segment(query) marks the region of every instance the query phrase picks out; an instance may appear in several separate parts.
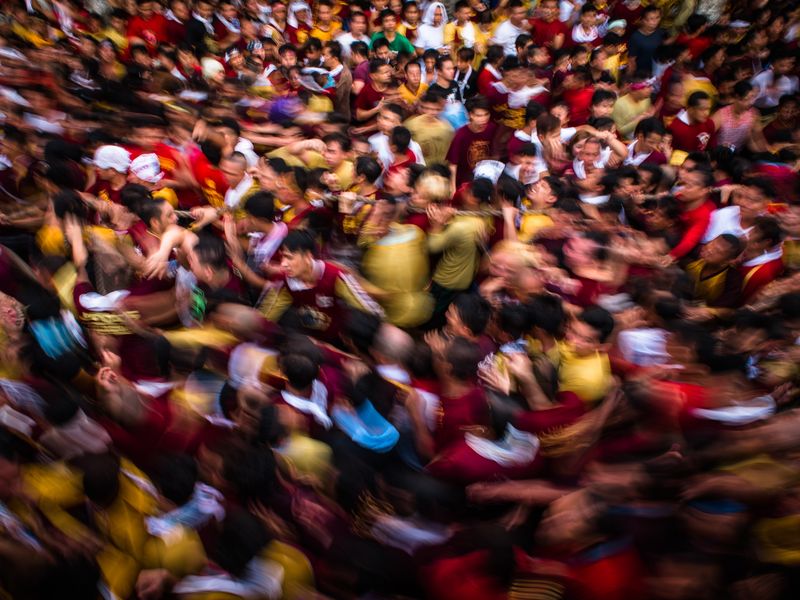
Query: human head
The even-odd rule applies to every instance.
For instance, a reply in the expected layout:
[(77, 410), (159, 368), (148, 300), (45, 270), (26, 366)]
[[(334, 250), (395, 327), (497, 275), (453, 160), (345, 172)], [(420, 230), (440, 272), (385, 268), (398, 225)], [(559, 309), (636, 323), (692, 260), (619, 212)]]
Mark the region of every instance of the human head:
[(746, 80), (743, 80), (736, 83), (733, 88), (733, 102), (734, 106), (740, 113), (751, 109), (757, 97), (757, 91), (750, 82)]
[(316, 243), (310, 232), (303, 230), (296, 230), (290, 232), (284, 240), (282, 247), (281, 267), (288, 277), (303, 279), (311, 274), (316, 256)]
[(362, 12), (353, 12), (350, 17), (350, 31), (353, 36), (360, 36), (365, 34), (367, 30), (367, 20), (366, 15)]
[(406, 76), (406, 83), (410, 85), (411, 88), (416, 89), (420, 85), (421, 81), (421, 68), (418, 62), (411, 61), (406, 64), (404, 71)]
[(391, 9), (385, 9), (380, 12), (379, 18), (382, 30), (385, 33), (393, 33), (396, 29), (397, 21), (397, 17)]
[(220, 168), (226, 181), (230, 187), (234, 187), (240, 183), (244, 177), (247, 169), (247, 161), (244, 155), (238, 152), (233, 152), (230, 156), (223, 158), (220, 163)]
[(490, 106), (488, 101), (484, 96), (477, 95), (467, 100), (465, 105), (468, 113), (469, 123), (470, 127), (475, 131), (483, 131), (489, 123), (490, 117)]
[(445, 81), (448, 85), (455, 77), (455, 65), (453, 59), (448, 56), (442, 56), (436, 61), (436, 66), (438, 77)]
[(597, 306), (590, 306), (582, 311), (578, 316), (569, 323), (565, 338), (578, 356), (588, 356), (597, 352), (606, 352), (609, 347), (608, 340), (615, 326), (614, 317), (606, 310)]
[(659, 8), (651, 5), (644, 8), (640, 17), (640, 23), (643, 29), (647, 31), (654, 31), (659, 26), (661, 19), (661, 12)]
[(392, 68), (384, 61), (378, 58), (370, 60), (369, 69), (370, 77), (373, 83), (379, 86), (386, 86), (391, 82), (392, 76)]
[(472, 338), (482, 335), (488, 325), (491, 314), (491, 306), (488, 301), (478, 294), (465, 292), (457, 295), (446, 311), (447, 332), (451, 335)]
[(329, 168), (334, 169), (338, 168), (347, 157), (352, 149), (352, 144), (349, 137), (341, 133), (331, 133), (322, 138), (326, 146), (323, 156)]
[(161, 235), (171, 226), (177, 223), (177, 217), (172, 206), (163, 200), (157, 199), (153, 199), (152, 201), (139, 204), (138, 216), (146, 224), (149, 230), (157, 235)]
[(743, 245), (740, 239), (736, 236), (728, 233), (724, 233), (710, 241), (701, 248), (700, 257), (709, 265), (717, 267), (722, 267), (731, 263), (734, 259), (740, 255), (743, 249)]
[(401, 124), (404, 117), (404, 112), (402, 107), (397, 104), (391, 103), (383, 106), (378, 114), (377, 121), (377, 125), (380, 132), (388, 135), (393, 128), (398, 126)]
[(593, 117), (607, 117), (611, 116), (617, 97), (613, 91), (601, 88), (596, 90), (593, 94), (590, 107), (591, 115)]
[(709, 95), (703, 91), (692, 92), (687, 101), (687, 113), (691, 121), (695, 123), (704, 123), (709, 117), (711, 110), (711, 100)]
[(755, 219), (753, 226), (748, 236), (747, 243), (746, 254), (748, 258), (753, 258), (770, 251), (780, 245), (784, 237), (784, 233), (779, 223), (774, 217), (768, 216), (760, 216)]
[(579, 19), (581, 25), (587, 29), (596, 25), (597, 17), (597, 8), (590, 2), (585, 4), (581, 7)]
[(641, 101), (650, 97), (653, 91), (652, 82), (646, 73), (635, 73), (632, 79), (629, 88), (632, 99), (633, 98), (637, 101)]
[(388, 64), (391, 58), (391, 52), (389, 43), (386, 38), (377, 38), (372, 44), (372, 49), (375, 59), (382, 61), (384, 63)]
[(325, 68), (330, 70), (337, 67), (342, 62), (342, 48), (340, 43), (336, 41), (329, 41), (325, 46), (322, 53), (323, 65)]
[(579, 153), (580, 155), (580, 159), (587, 168), (593, 168), (595, 164), (600, 158), (602, 147), (602, 143), (598, 138), (590, 137), (584, 143)]
[(521, 0), (511, 0), (507, 6), (507, 12), (509, 21), (516, 27), (520, 27), (525, 18), (526, 10)]
[(681, 182), (682, 186), (680, 191), (679, 198), (682, 202), (689, 203), (697, 202), (708, 197), (714, 182), (713, 171), (707, 167), (698, 167), (692, 170), (681, 173)]
[(661, 120), (656, 117), (650, 117), (641, 120), (637, 125), (634, 132), (637, 142), (637, 151), (641, 153), (652, 152), (658, 149), (666, 132), (664, 128)]

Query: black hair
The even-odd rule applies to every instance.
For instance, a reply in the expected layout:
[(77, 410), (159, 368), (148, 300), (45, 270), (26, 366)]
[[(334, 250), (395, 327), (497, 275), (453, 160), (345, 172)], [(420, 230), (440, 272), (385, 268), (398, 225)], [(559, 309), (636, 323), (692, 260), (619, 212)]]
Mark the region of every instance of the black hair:
[(560, 337), (563, 332), (563, 328), (565, 321), (565, 313), (562, 300), (557, 296), (550, 294), (540, 294), (530, 299), (526, 306), (529, 322), (531, 326), (539, 327), (547, 333), (555, 337)]
[(245, 211), (254, 217), (268, 221), (273, 221), (275, 216), (274, 195), (267, 191), (258, 191), (246, 199), (244, 206)]
[(706, 100), (710, 100), (710, 96), (706, 92), (702, 91), (696, 91), (689, 95), (687, 102), (687, 107), (691, 108), (699, 105), (701, 101)]
[(774, 217), (762, 215), (755, 218), (753, 228), (760, 233), (760, 238), (770, 241), (770, 247), (778, 246), (783, 239), (784, 233), (779, 223)]
[(545, 111), (544, 107), (538, 102), (534, 100), (530, 100), (527, 104), (525, 110), (525, 122), (529, 123), (532, 121), (536, 121), (540, 115), (544, 113)]
[(322, 51), (322, 42), (318, 38), (314, 37), (309, 37), (304, 46), (304, 50), (309, 50)]
[(310, 357), (303, 354), (293, 352), (293, 353), (280, 357), (280, 364), (282, 372), (286, 377), (288, 382), (292, 387), (302, 390), (308, 388), (319, 375), (319, 365)]
[(475, 56), (475, 51), (471, 48), (463, 47), (458, 50), (457, 55), (458, 59), (462, 60), (462, 61), (470, 63), (474, 60)]
[(724, 233), (717, 237), (724, 241), (728, 246), (730, 250), (730, 259), (737, 258), (744, 248), (743, 243), (740, 238), (735, 235), (728, 233)]
[(504, 174), (499, 177), (496, 186), (496, 190), (499, 197), (515, 205), (524, 194), (524, 186), (519, 180)]
[(385, 110), (391, 112), (400, 117), (401, 121), (404, 118), (405, 114), (403, 107), (396, 103), (390, 103), (383, 106), (381, 110)]
[(300, 252), (305, 253), (310, 253), (314, 256), (316, 256), (317, 250), (316, 242), (311, 234), (304, 230), (295, 230), (289, 232), (282, 244), (282, 247), (292, 253)]
[(151, 199), (150, 201), (138, 203), (134, 212), (141, 220), (148, 228), (152, 219), (160, 217), (164, 206), (166, 205), (166, 201), (162, 199)]
[(194, 458), (187, 454), (176, 454), (161, 454), (156, 460), (155, 465), (150, 476), (162, 495), (177, 506), (181, 506), (187, 503), (192, 496), (198, 476), (198, 469)]
[(411, 140), (411, 134), (409, 130), (402, 126), (398, 126), (391, 131), (390, 138), (390, 144), (395, 147), (398, 153), (404, 153), (408, 150)]
[(243, 509), (235, 508), (227, 512), (214, 544), (210, 545), (207, 551), (210, 559), (225, 571), (236, 577), (241, 577), (244, 573), (248, 564), (259, 554), (269, 541), (269, 537), (261, 522)]
[(345, 331), (343, 335), (354, 349), (358, 352), (364, 355), (369, 355), (371, 349), (378, 331), (381, 325), (381, 319), (374, 314), (356, 310), (351, 310), (348, 315), (345, 324)]
[[(369, 46), (365, 42), (361, 41), (355, 41), (350, 44), (351, 54), (356, 53), (363, 56), (369, 56)], [(378, 40), (375, 41), (376, 45), (379, 40)]]
[(641, 120), (636, 126), (634, 133), (636, 136), (641, 135), (646, 138), (650, 134), (655, 134), (663, 136), (666, 132), (662, 121), (656, 117), (650, 117)]
[(591, 102), (591, 106), (598, 105), (603, 102), (608, 101), (616, 101), (617, 97), (616, 93), (610, 90), (600, 88), (595, 90), (592, 96)]
[(498, 324), (501, 330), (506, 333), (513, 339), (517, 339), (523, 336), (527, 332), (530, 327), (530, 317), (526, 307), (520, 304), (515, 304), (507, 303), (502, 305), (498, 315)]
[(732, 90), (734, 97), (741, 99), (745, 98), (750, 92), (754, 89), (752, 84), (747, 80), (743, 80), (736, 82)]
[(485, 177), (476, 177), (469, 185), (470, 193), (476, 197), (480, 203), (490, 203), (494, 189), (494, 185), (491, 180)]
[(481, 352), (478, 345), (464, 338), (458, 337), (452, 340), (449, 345), (446, 352), (446, 360), (451, 369), (450, 375), (457, 380), (462, 381), (473, 381), (476, 375), (478, 366), (481, 359)]
[(59, 191), (54, 197), (52, 201), (54, 213), (59, 219), (63, 219), (67, 215), (73, 215), (81, 221), (88, 221), (88, 210), (86, 205), (78, 193), (71, 189)]
[(478, 110), (482, 110), (489, 111), (490, 107), (489, 101), (482, 95), (476, 95), (466, 101), (465, 106), (468, 113), (474, 112)]
[(462, 292), (455, 297), (452, 304), (458, 314), (460, 319), (475, 337), (481, 335), (485, 330), (491, 317), (492, 309), (488, 301), (480, 295), (476, 293)]
[(339, 145), (343, 152), (349, 152), (352, 148), (352, 142), (350, 137), (340, 132), (334, 132), (329, 134), (328, 134), (322, 138), (322, 141), (327, 144), (335, 143)]
[(116, 498), (120, 489), (119, 477), (120, 473), (120, 459), (112, 453), (98, 454), (81, 456), (80, 467), (83, 473), (82, 478), (84, 494), (91, 502), (107, 508)]
[(201, 232), (198, 237), (198, 241), (194, 247), (194, 253), (197, 258), (198, 262), (215, 270), (222, 270), (227, 268), (227, 256), (224, 242), (219, 237)]
[(396, 20), (396, 15), (391, 9), (387, 8), (382, 10), (379, 14), (379, 21), (382, 25), (385, 19), (391, 16), (395, 18)]
[(590, 306), (583, 310), (580, 314), (578, 318), (597, 332), (600, 343), (604, 343), (612, 333), (615, 325), (614, 319), (610, 312), (598, 306)]
[(356, 159), (355, 168), (355, 172), (357, 176), (364, 176), (369, 183), (373, 183), (380, 177), (381, 171), (381, 166), (372, 156), (360, 156)]

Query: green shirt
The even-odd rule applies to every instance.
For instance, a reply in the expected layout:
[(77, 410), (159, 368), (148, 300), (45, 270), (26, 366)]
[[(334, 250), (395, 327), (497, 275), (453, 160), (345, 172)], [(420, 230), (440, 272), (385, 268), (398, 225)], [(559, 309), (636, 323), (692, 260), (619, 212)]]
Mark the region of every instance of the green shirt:
[(619, 133), (626, 138), (631, 139), (634, 131), (638, 123), (637, 118), (653, 106), (649, 98), (636, 102), (628, 93), (618, 98), (614, 105), (613, 111), (611, 116), (615, 123)]
[[(413, 45), (404, 35), (397, 33), (396, 32), (394, 40), (389, 42), (389, 47), (392, 52), (405, 52), (415, 55), (415, 49)], [(375, 32), (372, 37), (370, 46), (376, 39), (387, 37), (383, 32)]]

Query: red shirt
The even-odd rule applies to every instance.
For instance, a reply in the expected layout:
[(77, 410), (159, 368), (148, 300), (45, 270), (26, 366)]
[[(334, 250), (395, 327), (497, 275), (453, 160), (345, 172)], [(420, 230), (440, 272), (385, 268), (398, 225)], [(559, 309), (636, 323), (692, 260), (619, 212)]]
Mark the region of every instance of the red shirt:
[(680, 216), (680, 220), (683, 226), (683, 235), (679, 243), (670, 251), (669, 255), (676, 260), (680, 259), (688, 255), (697, 247), (709, 224), (711, 213), (717, 208), (712, 201), (708, 200), (695, 209), (683, 211)]
[(356, 98), (354, 106), (354, 118), (356, 115), (356, 109), (369, 110), (374, 109), (384, 97), (384, 93), (375, 89), (371, 81), (368, 81)]
[(482, 132), (474, 132), (467, 124), (457, 130), (449, 148), (446, 158), (449, 163), (456, 165), (456, 187), (471, 180), (473, 171), (478, 162), (492, 158), (492, 146), (497, 126), (490, 122)]
[(479, 94), (486, 96), (492, 87), (492, 84), (501, 80), (501, 77), (496, 75), (489, 69), (485, 67), (479, 74), (477, 82), (478, 90)]
[(704, 151), (713, 145), (715, 130), (714, 122), (710, 118), (702, 123), (696, 123), (690, 124), (687, 112), (681, 111), (670, 124), (669, 131), (673, 137), (673, 141), (672, 145), (675, 150), (679, 150), (687, 152)]
[(759, 265), (749, 266), (740, 266), (739, 271), (742, 276), (742, 282), (741, 299), (744, 304), (765, 286), (776, 279), (783, 273), (784, 265), (782, 257), (780, 257)]
[(587, 87), (575, 90), (565, 90), (563, 94), (563, 99), (568, 105), (570, 113), (570, 117), (569, 126), (578, 126), (586, 124), (591, 113), (591, 102), (594, 91), (593, 86)]
[(539, 18), (530, 19), (531, 28), (530, 33), (532, 37), (533, 41), (536, 46), (544, 46), (550, 48), (555, 37), (560, 34), (564, 36), (564, 43), (570, 35), (570, 31), (566, 24), (555, 18), (551, 23)]
[(121, 188), (116, 190), (113, 189), (108, 181), (100, 180), (98, 179), (86, 192), (98, 198), (98, 199), (119, 204), (120, 202), (120, 196)]
[(693, 59), (697, 59), (708, 48), (712, 45), (713, 40), (707, 37), (699, 36), (690, 36), (682, 32), (676, 39), (676, 44), (688, 46), (687, 47), (690, 52)]
[(441, 397), (441, 412), (433, 434), (436, 451), (439, 452), (453, 443), (463, 440), (465, 431), (472, 426), (485, 426), (489, 424), (489, 406), (486, 397), (481, 388), (474, 387), (464, 395), (456, 398)]
[(131, 38), (136, 37), (141, 39), (147, 44), (148, 48), (153, 49), (160, 43), (169, 41), (167, 20), (163, 15), (157, 14), (153, 14), (148, 20), (144, 20), (140, 16), (136, 16), (131, 19), (128, 25), (127, 32), (127, 37)]

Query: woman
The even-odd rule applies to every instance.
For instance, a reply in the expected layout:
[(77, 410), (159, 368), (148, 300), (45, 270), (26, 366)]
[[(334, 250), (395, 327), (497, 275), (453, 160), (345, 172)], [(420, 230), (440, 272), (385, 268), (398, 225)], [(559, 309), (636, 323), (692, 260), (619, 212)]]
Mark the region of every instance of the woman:
[(397, 33), (405, 36), (413, 45), (416, 41), (420, 24), (420, 10), (417, 2), (412, 0), (404, 5), (402, 11), (402, 20), (396, 31)]
[(438, 50), (442, 53), (449, 53), (449, 49), (444, 42), (444, 33), (447, 22), (447, 14), (445, 6), (440, 2), (435, 2), (430, 4), (426, 10), (422, 20), (422, 24), (418, 27), (417, 37), (414, 44), (417, 49), (417, 53), (421, 55), (425, 50), (432, 49)]

